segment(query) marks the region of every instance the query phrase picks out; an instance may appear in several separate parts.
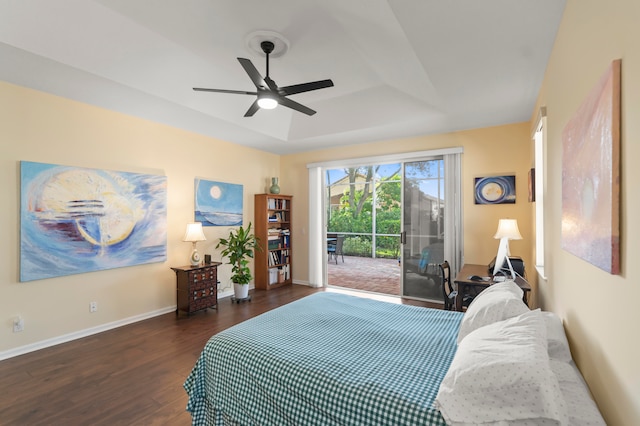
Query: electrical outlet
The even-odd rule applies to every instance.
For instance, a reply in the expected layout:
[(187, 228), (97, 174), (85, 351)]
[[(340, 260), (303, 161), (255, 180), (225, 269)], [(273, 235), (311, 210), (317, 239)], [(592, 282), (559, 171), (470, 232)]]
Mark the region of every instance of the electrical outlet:
[(13, 319), (13, 331), (14, 333), (21, 332), (24, 330), (24, 321), (21, 316), (18, 316)]
[(98, 308), (98, 306), (97, 302), (90, 302), (90, 312), (92, 313), (97, 312)]

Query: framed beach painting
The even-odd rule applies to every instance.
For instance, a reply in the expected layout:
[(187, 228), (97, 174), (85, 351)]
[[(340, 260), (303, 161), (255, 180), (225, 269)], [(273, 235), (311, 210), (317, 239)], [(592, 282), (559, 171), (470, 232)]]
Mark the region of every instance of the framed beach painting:
[(20, 233), (20, 281), (28, 281), (116, 268), (148, 263), (165, 261), (167, 256), (167, 181), (166, 176), (95, 169), (22, 161), (20, 165), (21, 184)]
[(195, 222), (201, 222), (203, 226), (240, 226), (243, 222), (243, 186), (239, 184), (234, 184), (195, 178)]
[(567, 123), (562, 134), (562, 228), (561, 246), (565, 250), (611, 274), (618, 274), (620, 270), (620, 236), (619, 219), (620, 189), (620, 167), (621, 61), (615, 59), (581, 104), (575, 114)]

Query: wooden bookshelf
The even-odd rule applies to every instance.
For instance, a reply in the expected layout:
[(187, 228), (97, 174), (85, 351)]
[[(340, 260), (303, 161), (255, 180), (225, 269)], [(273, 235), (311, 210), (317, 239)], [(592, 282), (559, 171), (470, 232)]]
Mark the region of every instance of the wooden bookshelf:
[(292, 211), (292, 196), (275, 194), (255, 194), (255, 202), (254, 231), (260, 242), (261, 250), (255, 251), (255, 289), (268, 290), (292, 283), (291, 215)]

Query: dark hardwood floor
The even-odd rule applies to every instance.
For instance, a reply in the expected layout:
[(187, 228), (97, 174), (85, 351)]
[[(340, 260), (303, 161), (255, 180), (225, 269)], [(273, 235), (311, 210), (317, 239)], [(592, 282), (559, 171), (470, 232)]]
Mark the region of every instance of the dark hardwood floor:
[[(20, 356), (0, 362), (0, 425), (188, 425), (191, 421), (190, 414), (185, 411), (187, 396), (182, 386), (208, 339), (214, 334), (242, 321), (323, 289), (316, 289), (299, 285), (293, 285), (269, 291), (252, 292), (252, 302), (233, 304), (228, 298), (219, 300), (219, 309), (198, 312), (191, 316), (178, 318), (173, 314), (167, 314), (74, 341)], [(419, 305), (419, 302), (406, 302)]]

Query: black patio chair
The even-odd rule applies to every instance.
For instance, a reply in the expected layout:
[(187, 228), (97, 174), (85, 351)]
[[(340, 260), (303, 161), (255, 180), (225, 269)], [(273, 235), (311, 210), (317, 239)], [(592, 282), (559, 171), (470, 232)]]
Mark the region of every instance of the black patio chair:
[(344, 263), (343, 249), (343, 245), (345, 236), (343, 235), (337, 235), (336, 239), (335, 244), (328, 244), (327, 249), (329, 262), (333, 256), (337, 265), (338, 262), (338, 255), (342, 256), (342, 262)]

